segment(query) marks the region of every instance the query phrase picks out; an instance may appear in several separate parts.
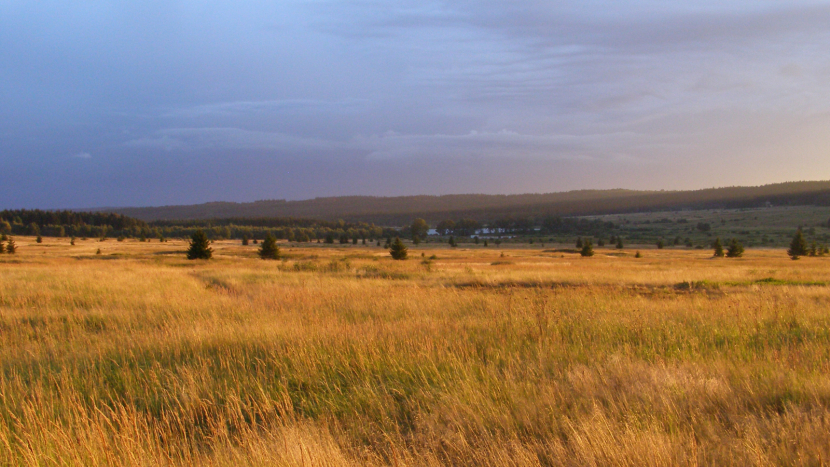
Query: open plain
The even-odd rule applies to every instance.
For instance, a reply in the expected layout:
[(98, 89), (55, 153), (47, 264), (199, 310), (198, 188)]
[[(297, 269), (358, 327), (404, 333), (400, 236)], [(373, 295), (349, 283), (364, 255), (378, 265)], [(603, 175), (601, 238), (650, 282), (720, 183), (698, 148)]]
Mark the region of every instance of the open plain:
[(830, 460), (830, 258), (789, 259), (783, 249), (748, 250), (742, 259), (712, 259), (711, 250), (649, 249), (598, 249), (591, 259), (556, 248), (451, 248), (426, 244), (409, 247), (410, 260), (393, 261), (381, 246), (281, 245), (283, 261), (257, 259), (256, 246), (218, 240), (212, 261), (187, 261), (186, 242), (82, 241), (71, 247), (68, 239), (17, 237), (19, 253), (0, 257), (0, 465), (209, 465), (238, 467), (260, 465), (535, 465), (558, 466), (581, 465), (826, 465)]

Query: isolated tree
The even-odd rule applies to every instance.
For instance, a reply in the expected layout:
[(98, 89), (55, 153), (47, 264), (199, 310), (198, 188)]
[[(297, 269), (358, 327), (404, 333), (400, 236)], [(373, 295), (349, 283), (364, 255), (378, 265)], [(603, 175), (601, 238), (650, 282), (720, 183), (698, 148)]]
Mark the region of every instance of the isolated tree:
[(583, 245), (580, 251), (581, 256), (585, 257), (589, 257), (594, 255), (594, 252), (592, 247), (592, 243), (590, 239), (586, 239), (583, 243)]
[(714, 254), (712, 255), (715, 257), (724, 257), (725, 255), (724, 250), (719, 237), (718, 236), (713, 243)]
[(243, 246), (247, 246), (249, 245), (249, 241), (247, 237), (248, 236), (243, 236), (242, 241), (243, 242), (241, 242)]
[(663, 249), (664, 247), (664, 243), (663, 239), (658, 239), (656, 243), (657, 250), (658, 249)]
[(622, 237), (617, 237), (616, 249), (623, 249), (624, 247)]
[(726, 255), (727, 257), (734, 258), (741, 257), (744, 252), (744, 248), (738, 239), (733, 238), (730, 242)]
[(187, 252), (187, 259), (191, 260), (200, 259), (210, 259), (212, 256), (212, 248), (210, 247), (210, 243), (205, 233), (200, 229), (191, 235), (191, 240), (189, 244), (189, 248)]
[(280, 253), (279, 248), (276, 243), (276, 238), (269, 233), (263, 241), (258, 253), (261, 259), (267, 259), (276, 260), (280, 258)]
[(421, 218), (416, 218), (412, 223), (410, 227), (411, 232), (413, 239), (417, 237), (422, 239), (427, 237), (429, 231), (429, 227), (425, 220)]
[(805, 241), (802, 230), (798, 229), (790, 244), (790, 248), (788, 249), (787, 254), (794, 260), (800, 259), (798, 258), (808, 254), (806, 239)]
[(11, 254), (15, 254), (17, 251), (17, 246), (15, 241), (14, 241), (13, 237), (8, 237), (8, 241), (6, 247), (6, 253)]
[(390, 248), (390, 254), (394, 260), (403, 260), (407, 259), (408, 252), (406, 247), (399, 237), (396, 237)]

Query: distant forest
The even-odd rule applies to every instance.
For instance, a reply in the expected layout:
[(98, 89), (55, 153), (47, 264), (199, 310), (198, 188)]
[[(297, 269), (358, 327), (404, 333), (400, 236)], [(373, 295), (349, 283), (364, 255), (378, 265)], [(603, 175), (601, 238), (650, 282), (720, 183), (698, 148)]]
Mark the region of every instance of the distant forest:
[(107, 210), (147, 221), (191, 219), (296, 218), (334, 221), (340, 219), (349, 222), (398, 227), (407, 226), (414, 218), (423, 218), (432, 226), (443, 220), (470, 219), (480, 223), (490, 223), (503, 219), (531, 219), (538, 224), (545, 218), (690, 209), (720, 209), (762, 207), (769, 204), (777, 206), (813, 205), (830, 206), (830, 181), (792, 182), (752, 187), (733, 187), (686, 191), (586, 190), (544, 194), (498, 195), (462, 195), (383, 197), (356, 196), (321, 198), (299, 201), (271, 200), (246, 203), (217, 202), (195, 205), (134, 208), (115, 208)]
[[(90, 212), (23, 210), (0, 210), (0, 234), (128, 238), (185, 238), (201, 228), (212, 239), (262, 239), (269, 234), (281, 239), (300, 242), (321, 240), (326, 242), (353, 243), (397, 236), (412, 237), (410, 226), (415, 218), (422, 218), (441, 235), (472, 236), (484, 227), (497, 235), (571, 236), (582, 235), (597, 237), (620, 235), (620, 226), (582, 216), (644, 212), (710, 209), (729, 209), (774, 206), (830, 206), (830, 181), (820, 182), (796, 182), (756, 187), (739, 187), (692, 191), (671, 191), (649, 192), (620, 190), (580, 191), (539, 195), (464, 195), (396, 197), (390, 198), (360, 197), (321, 198), (305, 201), (264, 201), (252, 203), (210, 203), (200, 205), (117, 209), (113, 212)], [(304, 216), (284, 214), (297, 212)]]

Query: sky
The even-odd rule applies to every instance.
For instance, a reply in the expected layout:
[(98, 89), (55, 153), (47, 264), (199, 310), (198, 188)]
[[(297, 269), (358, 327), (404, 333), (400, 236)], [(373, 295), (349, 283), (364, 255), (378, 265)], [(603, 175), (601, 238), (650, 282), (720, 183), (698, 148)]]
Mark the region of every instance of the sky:
[(176, 1), (0, 1), (0, 208), (68, 208), (160, 205), (271, 199), (306, 199), (320, 196), (551, 192), (593, 188), (690, 189), (830, 178), (830, 2), (805, 0), (690, 0), (472, 1), (388, 0)]

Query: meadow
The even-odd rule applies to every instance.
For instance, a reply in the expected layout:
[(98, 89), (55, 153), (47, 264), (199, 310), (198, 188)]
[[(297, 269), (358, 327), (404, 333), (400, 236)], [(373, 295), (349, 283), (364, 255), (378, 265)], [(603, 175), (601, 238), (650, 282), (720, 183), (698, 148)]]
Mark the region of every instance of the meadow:
[(511, 465), (515, 466), (826, 465), (830, 462), (830, 257), (790, 260), (782, 249), (748, 250), (742, 259), (712, 259), (709, 249), (597, 248), (595, 257), (584, 258), (563, 248), (527, 246), (454, 248), (433, 244), (410, 246), (410, 260), (393, 261), (381, 246), (281, 245), (284, 261), (264, 261), (256, 258), (256, 246), (217, 240), (211, 261), (187, 261), (184, 242), (82, 241), (71, 247), (68, 239), (17, 237), (19, 253), (0, 256), (0, 465), (157, 466), (330, 466)]

